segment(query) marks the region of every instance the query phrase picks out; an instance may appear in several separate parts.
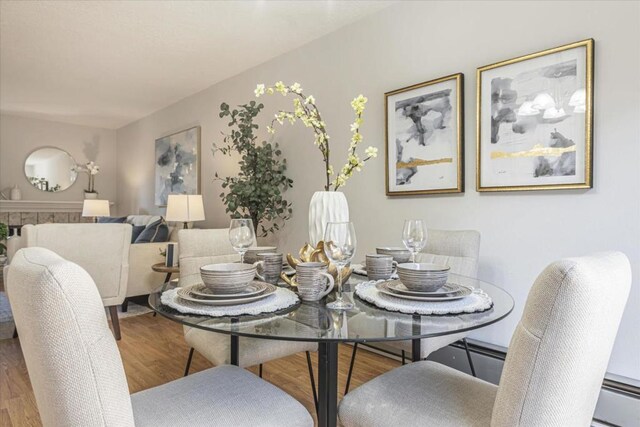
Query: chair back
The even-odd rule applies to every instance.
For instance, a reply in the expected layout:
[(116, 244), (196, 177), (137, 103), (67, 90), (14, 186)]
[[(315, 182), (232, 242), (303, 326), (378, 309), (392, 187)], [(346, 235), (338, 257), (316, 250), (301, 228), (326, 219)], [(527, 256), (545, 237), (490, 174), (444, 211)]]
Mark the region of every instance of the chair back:
[(529, 293), (522, 317), (513, 335), (506, 358), (493, 411), (492, 426), (585, 426), (590, 425), (617, 331), (629, 293), (631, 282), (630, 264), (625, 255), (617, 251), (576, 258), (569, 258), (552, 263), (538, 277)]
[(25, 225), (22, 229), (22, 237), (25, 241), (25, 247), (41, 247), (49, 249), (65, 259), (77, 264), (87, 271), (95, 283), (105, 306), (109, 306), (121, 304), (126, 296), (129, 264), (129, 254), (132, 229), (130, 224), (53, 224)]
[(480, 232), (473, 230), (433, 230), (429, 229), (428, 234), (427, 245), (423, 251), (416, 255), (416, 261), (434, 263), (448, 265), (453, 273), (469, 277), (477, 277), (480, 245)]
[(214, 263), (235, 262), (239, 260), (239, 256), (234, 250), (229, 241), (229, 229), (181, 229), (178, 234), (180, 274), (179, 283), (180, 286), (187, 286), (201, 282), (200, 271), (200, 267), (205, 265)]
[(45, 426), (134, 426), (132, 406), (122, 362), (113, 335), (108, 327), (103, 305), (96, 286), (88, 273), (76, 264), (65, 260), (48, 249), (33, 247), (17, 251), (9, 268), (7, 291), (20, 339), (20, 343), (42, 421)]

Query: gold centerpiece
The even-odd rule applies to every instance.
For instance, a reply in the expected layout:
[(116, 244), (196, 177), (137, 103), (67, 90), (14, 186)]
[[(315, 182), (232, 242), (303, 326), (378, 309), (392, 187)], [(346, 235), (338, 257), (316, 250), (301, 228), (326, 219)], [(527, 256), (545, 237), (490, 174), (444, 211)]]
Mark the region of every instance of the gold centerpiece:
[[(329, 261), (324, 251), (324, 242), (320, 241), (315, 248), (306, 242), (299, 252), (299, 258), (295, 258), (291, 253), (287, 254), (287, 260), (290, 266), (295, 269), (300, 262), (320, 262), (328, 264), (328, 273), (332, 275), (337, 282), (338, 273), (337, 266)], [(342, 284), (345, 284), (354, 270), (348, 265), (342, 268)], [(289, 286), (296, 286), (292, 279), (282, 272), (281, 277)]]

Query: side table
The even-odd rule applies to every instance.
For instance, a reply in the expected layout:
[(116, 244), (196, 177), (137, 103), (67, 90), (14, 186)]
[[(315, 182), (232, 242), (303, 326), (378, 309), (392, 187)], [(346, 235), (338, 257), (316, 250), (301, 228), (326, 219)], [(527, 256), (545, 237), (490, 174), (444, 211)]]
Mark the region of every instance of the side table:
[(170, 281), (172, 274), (181, 272), (180, 271), (179, 266), (175, 266), (169, 267), (167, 266), (163, 263), (159, 263), (152, 265), (152, 267), (151, 267), (153, 271), (162, 273), (166, 273), (165, 279), (164, 282), (166, 283)]

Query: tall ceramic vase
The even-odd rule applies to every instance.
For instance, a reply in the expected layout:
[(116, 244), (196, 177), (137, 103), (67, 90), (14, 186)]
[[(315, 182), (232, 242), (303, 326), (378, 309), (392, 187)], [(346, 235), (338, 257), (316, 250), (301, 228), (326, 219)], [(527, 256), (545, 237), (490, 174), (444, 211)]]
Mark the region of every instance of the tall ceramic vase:
[(328, 222), (345, 222), (349, 221), (349, 210), (347, 200), (345, 196), (342, 192), (334, 191), (319, 191), (314, 193), (310, 202), (309, 211), (309, 243), (314, 247), (323, 239), (326, 226)]

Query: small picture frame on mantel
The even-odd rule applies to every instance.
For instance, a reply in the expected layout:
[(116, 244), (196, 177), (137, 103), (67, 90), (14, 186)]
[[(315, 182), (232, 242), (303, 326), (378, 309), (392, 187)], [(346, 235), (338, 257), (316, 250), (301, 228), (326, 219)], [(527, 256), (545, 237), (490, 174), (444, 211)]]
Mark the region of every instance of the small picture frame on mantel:
[(458, 73), (385, 93), (385, 109), (386, 125), (385, 129), (386, 191), (387, 196), (423, 195), (449, 193), (460, 193), (464, 191), (463, 155), (464, 137), (463, 73)]
[(587, 189), (592, 187), (592, 152), (594, 43), (593, 38), (477, 68), (477, 190), (481, 192), (496, 191)]

